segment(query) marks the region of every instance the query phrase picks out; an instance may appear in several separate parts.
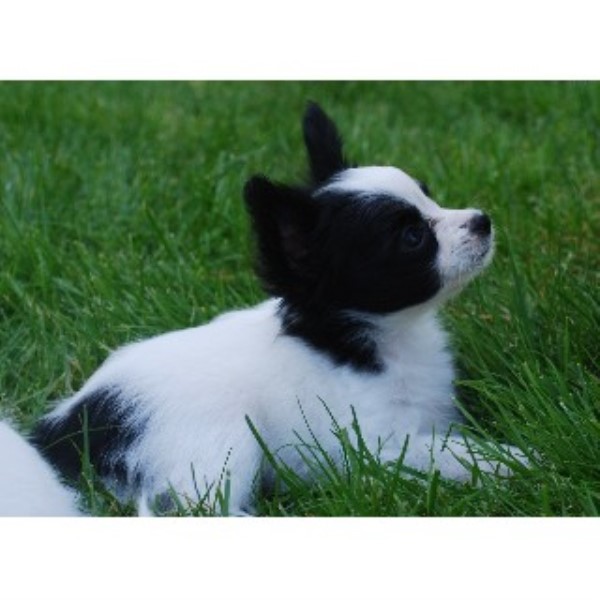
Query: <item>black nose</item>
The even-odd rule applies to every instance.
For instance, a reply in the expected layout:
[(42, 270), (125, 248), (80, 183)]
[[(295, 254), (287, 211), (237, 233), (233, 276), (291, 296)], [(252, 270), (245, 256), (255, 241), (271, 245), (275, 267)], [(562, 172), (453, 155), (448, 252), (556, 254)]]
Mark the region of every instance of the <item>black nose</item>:
[(484, 236), (490, 235), (491, 231), (491, 221), (489, 217), (484, 213), (480, 213), (471, 219), (468, 224), (468, 228), (470, 232), (476, 234)]

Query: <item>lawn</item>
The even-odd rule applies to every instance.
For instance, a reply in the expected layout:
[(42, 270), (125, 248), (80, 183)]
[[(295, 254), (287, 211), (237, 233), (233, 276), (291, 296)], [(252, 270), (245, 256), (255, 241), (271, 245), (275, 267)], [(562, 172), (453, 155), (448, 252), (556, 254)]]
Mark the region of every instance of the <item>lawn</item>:
[[(396, 164), (427, 183), (439, 204), (458, 207), (477, 206), (492, 214), (497, 233), (497, 255), (491, 268), (445, 309), (444, 317), (451, 331), (460, 373), (456, 394), (471, 427), (485, 439), (505, 441), (536, 451), (530, 468), (509, 480), (486, 478), (467, 486), (441, 480), (435, 473), (406, 479), (398, 470), (382, 466), (362, 448), (347, 447), (348, 467), (337, 471), (325, 464), (313, 486), (288, 478), (289, 491), (261, 501), (261, 515), (598, 515), (600, 502), (600, 83), (293, 83), (93, 83), (0, 83), (0, 409), (27, 430), (53, 401), (75, 392), (114, 347), (158, 333), (200, 324), (226, 309), (254, 304), (264, 297), (252, 272), (252, 246), (240, 192), (246, 178), (257, 171), (287, 181), (304, 177), (306, 167), (299, 122), (307, 98), (319, 101), (340, 125), (350, 157), (359, 164)], [(101, 492), (85, 490), (97, 515), (128, 512)]]

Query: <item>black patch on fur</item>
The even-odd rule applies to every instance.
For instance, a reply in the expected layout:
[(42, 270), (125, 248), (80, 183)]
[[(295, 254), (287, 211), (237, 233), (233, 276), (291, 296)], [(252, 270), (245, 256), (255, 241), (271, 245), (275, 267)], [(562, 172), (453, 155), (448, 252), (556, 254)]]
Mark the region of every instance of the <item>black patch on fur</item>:
[[(441, 286), (435, 263), (439, 246), (435, 235), (418, 210), (411, 205), (383, 195), (365, 199), (348, 193), (329, 192), (319, 195), (320, 219), (311, 236), (311, 254), (309, 268), (316, 280), (311, 297), (303, 299), (320, 306), (379, 314), (389, 314), (421, 303), (435, 295)], [(407, 246), (404, 234), (406, 229), (416, 227), (423, 231), (423, 242), (416, 248)]]
[(118, 484), (134, 484), (134, 475), (128, 471), (125, 459), (126, 452), (140, 435), (145, 422), (133, 424), (133, 408), (120, 400), (121, 392), (116, 388), (102, 388), (85, 396), (63, 417), (57, 419), (43, 418), (33, 430), (32, 441), (51, 464), (68, 480), (76, 482), (81, 474), (85, 443), (84, 424), (87, 420), (87, 436), (89, 447), (89, 459), (96, 475), (103, 479), (114, 479)]
[(313, 102), (309, 102), (306, 109), (303, 120), (303, 132), (312, 178), (314, 184), (321, 184), (348, 166), (344, 158), (342, 148), (342, 140), (335, 124), (326, 114), (319, 105)]
[(246, 206), (252, 220), (258, 251), (257, 272), (267, 292), (278, 297), (283, 291), (294, 296), (302, 294), (310, 284), (311, 277), (306, 265), (311, 234), (317, 223), (318, 207), (307, 192), (297, 188), (274, 183), (262, 176), (256, 176), (247, 181), (244, 191)]
[(357, 317), (336, 313), (317, 312), (313, 313), (295, 309), (283, 300), (279, 311), (282, 322), (282, 329), (285, 334), (299, 338), (318, 350), (325, 353), (338, 365), (351, 365), (357, 370), (374, 373), (382, 372), (384, 368), (379, 358), (376, 345), (372, 338), (373, 326)]
[(304, 188), (275, 183), (263, 176), (256, 176), (249, 180), (244, 189), (245, 202), (252, 220), (258, 247), (258, 274), (267, 293), (283, 298), (280, 312), (284, 333), (301, 338), (315, 348), (326, 353), (338, 364), (350, 364), (358, 369), (375, 372), (384, 368), (377, 352), (373, 326), (365, 317), (369, 314), (389, 314), (426, 301), (438, 292), (441, 284), (435, 264), (438, 248), (435, 235), (418, 210), (410, 204), (382, 194), (374, 196), (332, 190), (319, 192), (319, 182), (329, 179), (344, 167), (340, 138), (334, 123), (313, 103), (305, 115), (304, 130), (313, 178), (317, 184)]

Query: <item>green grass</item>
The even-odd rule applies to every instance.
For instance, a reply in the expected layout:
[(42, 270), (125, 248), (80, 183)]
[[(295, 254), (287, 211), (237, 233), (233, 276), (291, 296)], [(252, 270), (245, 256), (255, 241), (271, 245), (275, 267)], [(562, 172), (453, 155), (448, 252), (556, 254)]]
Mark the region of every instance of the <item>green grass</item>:
[[(251, 245), (240, 192), (245, 178), (256, 171), (289, 181), (305, 173), (299, 121), (306, 99), (317, 99), (339, 123), (351, 158), (362, 164), (396, 164), (427, 183), (441, 205), (482, 207), (492, 214), (497, 230), (497, 253), (492, 268), (444, 311), (456, 348), (460, 376), (457, 393), (474, 429), (487, 440), (503, 440), (537, 451), (531, 468), (508, 480), (486, 477), (469, 486), (443, 481), (434, 473), (408, 478), (397, 468), (383, 465), (363, 447), (349, 445), (347, 432), (337, 432), (348, 461), (336, 469), (311, 445), (316, 481), (311, 487), (278, 466), (289, 491), (261, 501), (261, 515), (596, 515), (600, 510), (600, 84), (580, 83), (6, 83), (0, 85), (0, 409), (28, 429), (54, 400), (74, 392), (115, 346), (171, 329), (196, 325), (229, 308), (253, 304), (264, 297), (252, 273)], [(129, 514), (98, 488), (88, 474), (84, 480), (87, 501), (95, 514)]]

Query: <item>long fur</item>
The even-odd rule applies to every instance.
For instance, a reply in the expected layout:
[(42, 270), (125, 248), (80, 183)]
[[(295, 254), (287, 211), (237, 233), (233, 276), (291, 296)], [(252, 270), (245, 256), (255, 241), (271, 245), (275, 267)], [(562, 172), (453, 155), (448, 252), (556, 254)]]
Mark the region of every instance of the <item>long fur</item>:
[[(476, 460), (462, 438), (448, 433), (457, 416), (453, 403), (453, 364), (447, 337), (436, 316), (438, 307), (490, 263), (493, 250), (493, 232), (489, 218), (476, 209), (450, 210), (439, 207), (428, 195), (426, 186), (394, 167), (350, 167), (344, 157), (341, 138), (333, 121), (314, 103), (305, 112), (303, 127), (311, 174), (309, 184), (287, 186), (258, 175), (245, 184), (244, 197), (257, 241), (257, 271), (270, 298), (256, 307), (227, 313), (202, 326), (162, 335), (117, 349), (74, 397), (64, 400), (38, 424), (32, 439), (47, 459), (68, 478), (77, 477), (83, 444), (82, 423), (87, 421), (90, 459), (104, 483), (123, 498), (139, 500), (141, 507), (174, 493), (185, 499), (214, 501), (216, 490), (227, 476), (230, 481), (229, 507), (233, 514), (252, 513), (258, 491), (271, 485), (273, 474), (264, 464), (262, 451), (245, 418), (249, 417), (269, 448), (301, 475), (307, 475), (306, 466), (293, 444), (298, 435), (308, 440), (313, 434), (333, 457), (339, 456), (339, 444), (332, 432), (331, 413), (341, 427), (350, 427), (354, 409), (366, 443), (385, 460), (397, 460), (409, 439), (405, 464), (420, 470), (438, 467), (444, 477), (463, 480), (471, 476), (468, 466)], [(495, 471), (499, 466), (481, 461), (480, 468)]]
[(0, 422), (0, 516), (79, 516), (75, 493), (60, 482), (57, 476), (36, 450), (6, 422)]

